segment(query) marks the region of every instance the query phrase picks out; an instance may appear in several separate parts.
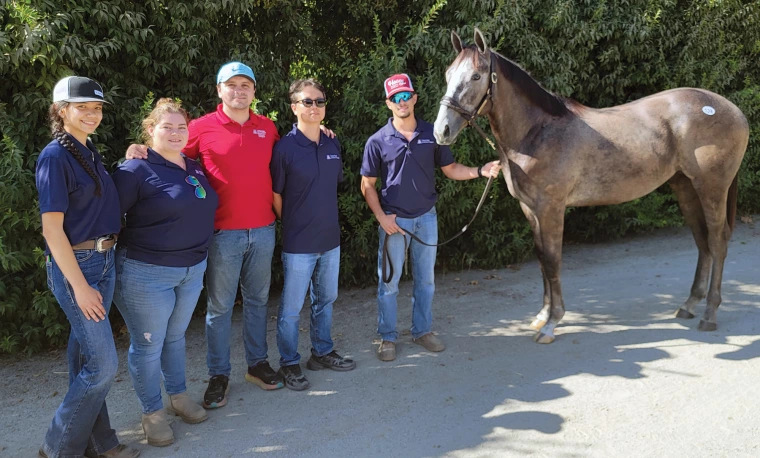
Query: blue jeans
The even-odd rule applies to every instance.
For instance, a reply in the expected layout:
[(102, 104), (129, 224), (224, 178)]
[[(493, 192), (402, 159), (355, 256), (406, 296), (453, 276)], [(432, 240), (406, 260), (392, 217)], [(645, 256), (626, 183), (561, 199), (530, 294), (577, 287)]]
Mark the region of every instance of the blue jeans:
[[(379, 227), (378, 273), (379, 277), (378, 296), (378, 332), (384, 341), (397, 341), (398, 333), (396, 329), (398, 284), (401, 276), (405, 259), (405, 239), (410, 248), (413, 279), (412, 314), (412, 323), (411, 332), (414, 339), (431, 332), (432, 322), (432, 302), (435, 289), (434, 278), (434, 270), (437, 248), (425, 246), (413, 240), (410, 236), (397, 234), (388, 237), (383, 228)], [(406, 232), (412, 232), (427, 243), (436, 244), (438, 240), (437, 213), (434, 206), (430, 211), (416, 218), (396, 218), (396, 224)], [(382, 260), (383, 246), (387, 240), (388, 250), (394, 270), (394, 274), (389, 283), (383, 283)]]
[(127, 258), (125, 249), (118, 249), (116, 253), (116, 265), (117, 279), (114, 300), (126, 323), (130, 333), (129, 368), (132, 383), (145, 415), (163, 408), (160, 383), (163, 375), (164, 386), (169, 396), (186, 392), (185, 375), (185, 334), (203, 286), (203, 278), (206, 267), (206, 260), (192, 267), (170, 267), (151, 264)]
[(208, 295), (206, 323), (206, 334), (208, 347), (207, 364), (210, 376), (221, 375), (229, 376), (231, 372), (230, 357), (231, 325), (232, 312), (239, 283), (241, 288), (244, 315), (243, 336), (247, 366), (254, 366), (267, 360), (267, 306), (271, 276), (271, 264), (275, 243), (275, 228), (273, 223), (260, 228), (239, 230), (221, 230), (215, 234), (209, 248), (207, 277), (207, 291)]
[[(77, 304), (73, 290), (52, 257), (46, 264), (49, 286), (70, 323), (71, 327), (67, 353), (69, 370), (69, 388), (48, 429), (42, 449), (50, 458), (81, 457), (86, 450), (99, 454), (107, 452), (120, 444), (114, 431), (111, 427), (105, 399), (118, 370), (118, 360), (109, 318), (98, 322), (86, 319)], [(112, 249), (100, 254), (95, 250), (76, 250), (74, 253), (80, 268), (89, 285), (99, 291), (107, 314), (111, 306), (115, 282), (114, 253)]]
[(280, 354), (280, 367), (300, 363), (300, 356), (298, 352), (299, 320), (307, 288), (310, 288), (311, 308), (310, 335), (313, 355), (324, 356), (333, 351), (333, 343), (331, 337), (332, 313), (333, 302), (337, 299), (340, 256), (340, 246), (322, 253), (307, 254), (281, 253), (284, 269), (284, 285), (278, 314), (277, 343)]

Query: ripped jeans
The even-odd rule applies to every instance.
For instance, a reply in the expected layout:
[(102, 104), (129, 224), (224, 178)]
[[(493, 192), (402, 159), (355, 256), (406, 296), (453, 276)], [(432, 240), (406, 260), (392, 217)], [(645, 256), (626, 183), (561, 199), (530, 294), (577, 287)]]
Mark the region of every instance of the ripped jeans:
[(116, 249), (116, 271), (117, 277), (114, 301), (125, 320), (130, 334), (130, 346), (128, 356), (129, 373), (144, 414), (148, 414), (163, 408), (160, 384), (162, 377), (166, 391), (170, 396), (186, 392), (185, 375), (186, 354), (185, 349), (185, 334), (203, 286), (203, 278), (206, 267), (206, 260), (192, 267), (169, 267), (146, 263), (126, 258), (125, 249)]

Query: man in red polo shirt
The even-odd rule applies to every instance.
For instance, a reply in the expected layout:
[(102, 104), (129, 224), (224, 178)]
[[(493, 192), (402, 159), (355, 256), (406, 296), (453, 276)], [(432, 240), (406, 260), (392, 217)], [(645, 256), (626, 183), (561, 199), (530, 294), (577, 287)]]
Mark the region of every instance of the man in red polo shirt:
[[(232, 311), (239, 283), (243, 298), (244, 319), (243, 336), (248, 370), (245, 379), (267, 390), (283, 388), (283, 380), (267, 362), (267, 305), (271, 275), (271, 263), (275, 241), (272, 183), (269, 166), (273, 147), (279, 136), (272, 121), (253, 112), (250, 107), (255, 95), (256, 80), (251, 68), (241, 62), (230, 62), (221, 67), (217, 76), (217, 93), (222, 102), (215, 111), (189, 123), (189, 141), (183, 153), (188, 157), (199, 160), (207, 174), (207, 178), (219, 197), (219, 204), (215, 217), (215, 233), (209, 249), (206, 277), (208, 298), (207, 303), (206, 332), (208, 348), (207, 357), (210, 379), (202, 404), (207, 408), (217, 408), (226, 405), (229, 391), (231, 323)], [(127, 158), (144, 157), (140, 148), (133, 145), (128, 151)]]

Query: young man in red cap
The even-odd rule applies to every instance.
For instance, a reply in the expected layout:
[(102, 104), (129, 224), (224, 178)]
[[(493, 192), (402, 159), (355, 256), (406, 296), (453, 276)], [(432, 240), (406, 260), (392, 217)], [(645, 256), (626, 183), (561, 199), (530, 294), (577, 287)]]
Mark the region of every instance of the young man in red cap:
[[(386, 125), (368, 139), (363, 155), (361, 189), (368, 204), (379, 223), (378, 276), (378, 332), (382, 339), (378, 349), (378, 358), (384, 362), (396, 359), (396, 320), (398, 287), (407, 245), (411, 251), (413, 279), (412, 314), (411, 332), (414, 342), (433, 352), (444, 351), (445, 345), (432, 331), (432, 304), (434, 292), (434, 269), (437, 250), (411, 239), (407, 232), (412, 232), (426, 243), (436, 244), (438, 240), (435, 179), (435, 168), (439, 167), (449, 179), (466, 180), (482, 177), (497, 176), (500, 169), (499, 161), (490, 162), (478, 167), (468, 167), (456, 162), (448, 146), (437, 144), (433, 132), (433, 125), (415, 117), (414, 107), (418, 98), (408, 74), (397, 74), (385, 79), (386, 105), (393, 114)], [(386, 242), (394, 274), (388, 283), (383, 282), (382, 255)], [(382, 178), (379, 195), (376, 186), (377, 178)]]

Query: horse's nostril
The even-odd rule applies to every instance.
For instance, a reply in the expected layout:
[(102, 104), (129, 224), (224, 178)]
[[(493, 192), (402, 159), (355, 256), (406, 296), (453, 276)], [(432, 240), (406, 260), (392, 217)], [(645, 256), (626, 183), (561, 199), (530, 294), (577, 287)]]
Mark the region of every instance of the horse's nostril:
[(443, 132), (444, 136), (447, 137), (449, 136), (450, 130), (448, 125), (446, 125)]

